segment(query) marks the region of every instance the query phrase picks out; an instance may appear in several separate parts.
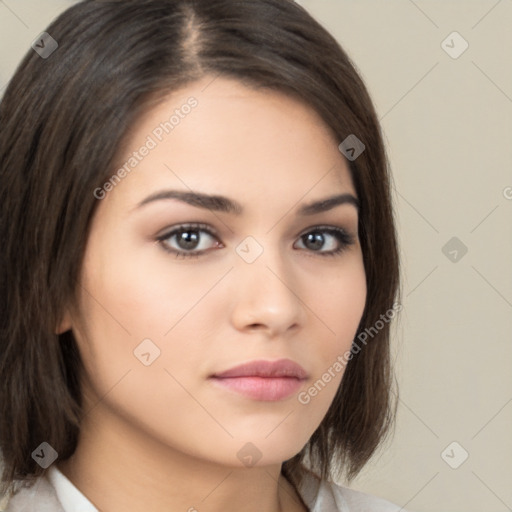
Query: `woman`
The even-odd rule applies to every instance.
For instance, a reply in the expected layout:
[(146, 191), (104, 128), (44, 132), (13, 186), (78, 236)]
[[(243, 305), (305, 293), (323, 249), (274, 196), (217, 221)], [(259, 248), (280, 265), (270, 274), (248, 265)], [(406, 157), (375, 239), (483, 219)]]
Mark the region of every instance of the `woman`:
[(139, 510), (392, 511), (399, 506), (334, 484), (341, 474), (353, 479), (376, 450), (393, 421), (388, 325), (398, 307), (398, 260), (386, 158), (377, 117), (364, 85), (340, 45), (300, 7), (291, 1), (125, 0), (121, 1), (84, 1), (65, 11), (35, 42), (9, 84), (0, 107), (2, 281), (1, 396), (0, 437), (6, 510)]

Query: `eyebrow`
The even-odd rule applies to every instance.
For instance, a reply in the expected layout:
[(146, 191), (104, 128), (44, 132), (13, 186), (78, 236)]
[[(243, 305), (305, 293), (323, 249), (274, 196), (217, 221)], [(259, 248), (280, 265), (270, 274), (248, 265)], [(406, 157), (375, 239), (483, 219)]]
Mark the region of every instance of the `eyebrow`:
[[(175, 199), (190, 205), (196, 207), (229, 214), (241, 215), (244, 210), (243, 206), (235, 200), (219, 195), (209, 195), (204, 193), (175, 190), (163, 190), (150, 195), (137, 204), (134, 209), (138, 209), (147, 204), (157, 201)], [(352, 205), (359, 211), (360, 206), (359, 201), (355, 196), (349, 193), (343, 193), (304, 204), (296, 211), (299, 216), (307, 216), (312, 215), (330, 210), (337, 206), (344, 204)]]

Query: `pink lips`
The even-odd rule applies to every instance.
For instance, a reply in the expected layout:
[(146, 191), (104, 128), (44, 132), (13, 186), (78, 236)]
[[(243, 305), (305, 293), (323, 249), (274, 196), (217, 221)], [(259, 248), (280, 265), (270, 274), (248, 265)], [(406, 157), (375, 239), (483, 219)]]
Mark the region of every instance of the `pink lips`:
[(304, 380), (308, 377), (307, 372), (298, 364), (288, 359), (282, 359), (274, 362), (259, 360), (250, 362), (210, 376), (213, 383), (224, 388), (257, 400), (268, 401), (276, 401), (284, 399), (297, 392), (302, 385)]

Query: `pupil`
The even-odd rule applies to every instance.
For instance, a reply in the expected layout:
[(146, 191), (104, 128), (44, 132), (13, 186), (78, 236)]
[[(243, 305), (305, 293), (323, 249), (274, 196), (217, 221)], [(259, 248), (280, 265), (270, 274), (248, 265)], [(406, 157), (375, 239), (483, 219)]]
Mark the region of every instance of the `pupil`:
[(199, 238), (197, 232), (189, 231), (184, 231), (186, 232), (181, 232), (179, 237), (178, 242), (181, 248), (186, 249), (194, 249), (198, 242)]
[(320, 233), (309, 233), (306, 237), (306, 245), (310, 244), (309, 245), (309, 247), (313, 249), (318, 249), (322, 248), (324, 242), (324, 238), (322, 234)]

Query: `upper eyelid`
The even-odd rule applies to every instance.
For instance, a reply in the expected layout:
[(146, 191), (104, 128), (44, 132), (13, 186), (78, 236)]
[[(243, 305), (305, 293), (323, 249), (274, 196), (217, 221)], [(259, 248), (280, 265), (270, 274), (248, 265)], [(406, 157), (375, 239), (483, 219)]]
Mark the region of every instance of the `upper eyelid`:
[[(208, 224), (191, 222), (189, 223), (184, 223), (169, 227), (162, 231), (161, 234), (157, 235), (157, 238), (165, 238), (170, 236), (181, 230), (189, 229), (192, 230), (205, 231), (218, 238), (222, 235), (217, 230)], [(300, 232), (297, 236), (301, 236), (312, 231), (319, 230), (339, 230), (343, 231), (348, 235), (353, 234), (351, 230), (344, 227), (331, 224), (314, 224), (300, 231)], [(355, 234), (357, 237), (357, 230)]]
[(200, 223), (191, 223), (186, 223), (178, 224), (174, 226), (163, 229), (160, 234), (155, 237), (158, 239), (164, 239), (169, 237), (175, 234), (181, 230), (185, 230), (187, 229), (201, 231), (205, 231), (219, 239), (220, 235), (216, 229), (208, 225)]

